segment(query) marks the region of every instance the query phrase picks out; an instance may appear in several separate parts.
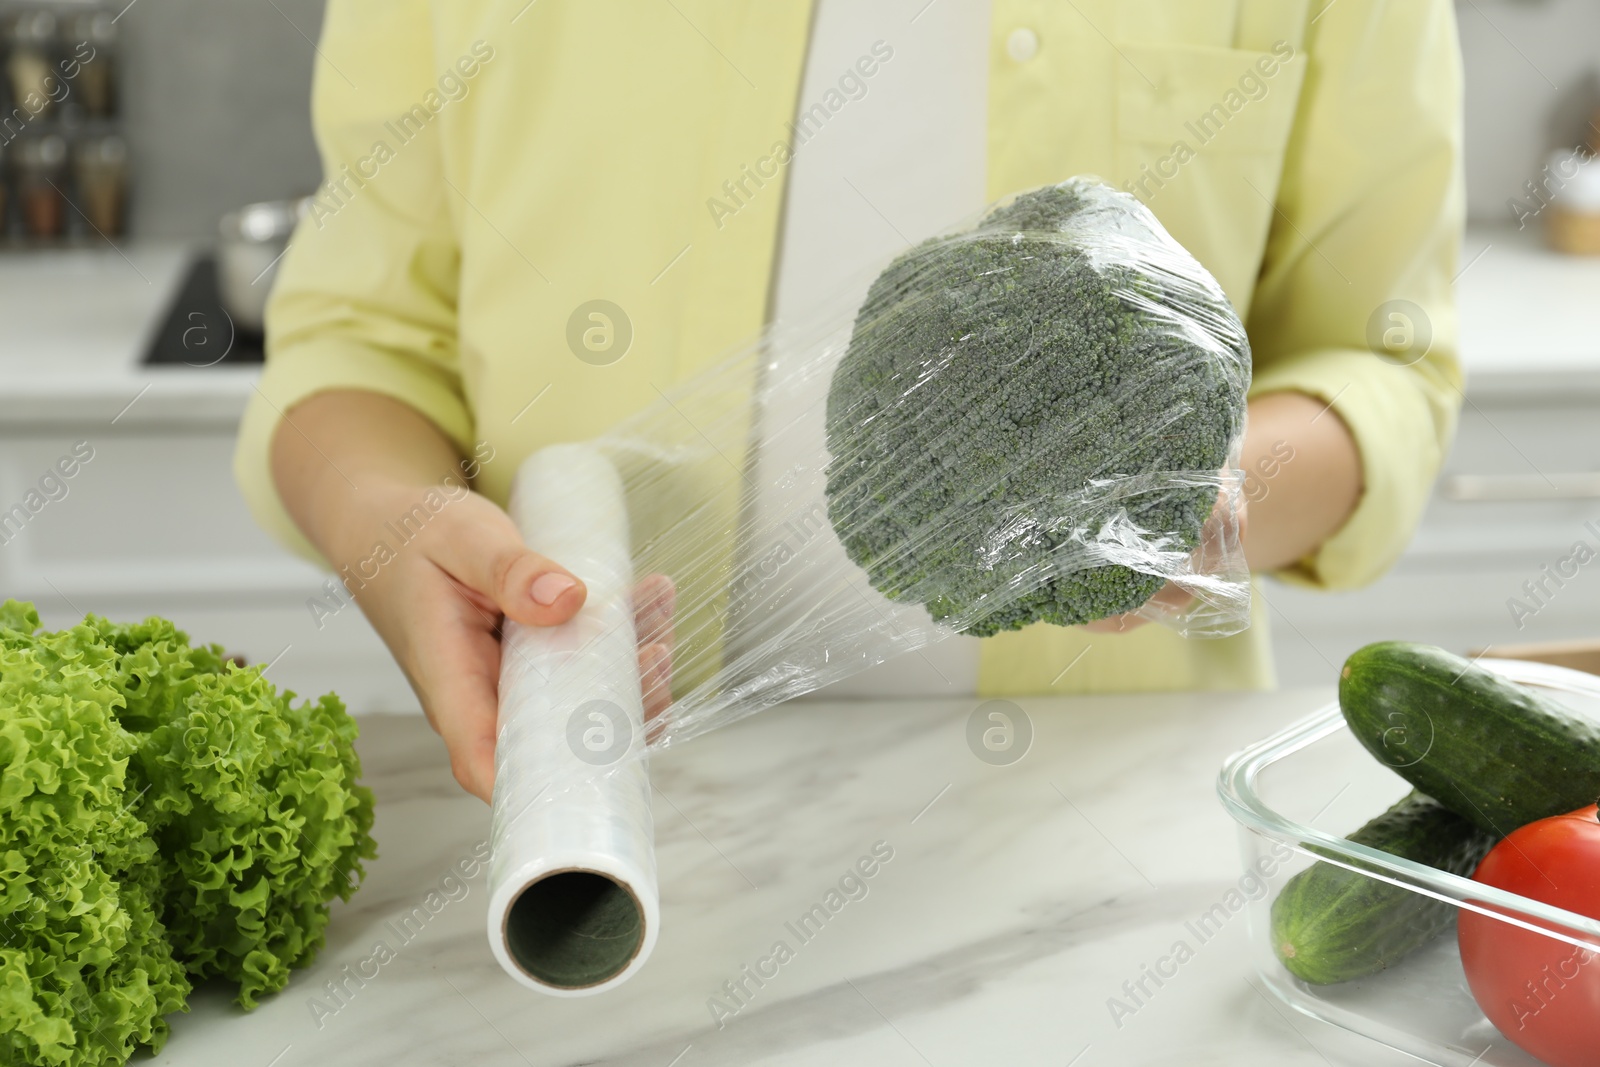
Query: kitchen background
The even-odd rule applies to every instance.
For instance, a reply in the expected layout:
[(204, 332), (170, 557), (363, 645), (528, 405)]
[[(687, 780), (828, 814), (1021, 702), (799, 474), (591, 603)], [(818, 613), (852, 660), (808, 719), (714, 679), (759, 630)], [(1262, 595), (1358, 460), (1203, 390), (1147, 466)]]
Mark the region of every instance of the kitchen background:
[[(304, 693), (339, 689), (356, 711), (415, 707), (406, 684), (354, 608), (314, 621), (306, 599), (320, 596), (325, 577), (276, 548), (247, 517), (229, 474), (233, 432), (255, 374), (248, 365), (141, 369), (164, 310), (188, 270), (192, 248), (215, 243), (219, 217), (247, 203), (308, 194), (321, 177), (306, 113), (322, 4), (316, 0), (134, 0), (134, 4), (57, 3), (60, 43), (77, 32), (76, 12), (104, 12), (81, 32), (94, 34), (96, 59), (113, 63), (118, 92), (108, 115), (61, 108), (49, 118), (72, 148), (71, 160), (30, 159), (23, 138), (0, 149), (16, 183), (36, 164), (83, 192), (96, 177), (78, 164), (80, 143), (104, 143), (101, 174), (126, 183), (126, 238), (114, 250), (70, 211), (62, 211), (63, 249), (37, 248), (22, 188), (12, 199), (0, 282), (0, 509), (20, 499), (66, 456), (79, 461), (46, 506), (18, 529), (0, 528), (0, 591), (38, 603), (47, 624), (61, 625), (89, 610), (126, 618), (154, 612), (271, 665), (276, 680)], [(1457, 443), (1414, 546), (1390, 575), (1372, 588), (1340, 596), (1315, 594), (1273, 583), (1266, 586), (1282, 683), (1326, 685), (1347, 652), (1370, 639), (1399, 634), (1465, 651), (1488, 644), (1600, 637), (1600, 561), (1600, 479), (1600, 258), (1551, 252), (1543, 236), (1548, 212), (1519, 230), (1510, 201), (1536, 206), (1525, 183), (1543, 180), (1550, 151), (1583, 143), (1600, 102), (1600, 7), (1591, 0), (1461, 0), (1458, 10), (1467, 71), (1466, 139), (1470, 228), (1460, 279), (1463, 358), (1471, 377)], [(176, 325), (186, 362), (228, 346), (208, 322)], [(13, 30), (13, 93), (27, 28)], [(6, 26), (35, 5), (0, 5)]]

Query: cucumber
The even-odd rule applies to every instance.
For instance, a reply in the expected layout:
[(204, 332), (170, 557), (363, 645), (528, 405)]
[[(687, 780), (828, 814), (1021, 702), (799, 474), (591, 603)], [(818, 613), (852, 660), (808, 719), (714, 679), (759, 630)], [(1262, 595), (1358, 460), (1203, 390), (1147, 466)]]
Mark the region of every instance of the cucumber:
[[(1331, 984), (1363, 977), (1383, 970), (1434, 939), (1455, 921), (1455, 906), (1324, 860), (1288, 880), (1271, 906), (1272, 945), (1281, 963), (1295, 976), (1313, 984)], [(1348, 837), (1351, 841), (1458, 875), (1469, 876), (1498, 840), (1426, 795), (1414, 791)]]
[(1417, 788), (1483, 829), (1502, 837), (1525, 824), (1591, 805), (1600, 794), (1600, 726), (1579, 717), (1562, 704), (1436, 647), (1400, 642), (1381, 642), (1359, 649), (1344, 663), (1339, 686), (1339, 703), (1352, 733), (1371, 753)]

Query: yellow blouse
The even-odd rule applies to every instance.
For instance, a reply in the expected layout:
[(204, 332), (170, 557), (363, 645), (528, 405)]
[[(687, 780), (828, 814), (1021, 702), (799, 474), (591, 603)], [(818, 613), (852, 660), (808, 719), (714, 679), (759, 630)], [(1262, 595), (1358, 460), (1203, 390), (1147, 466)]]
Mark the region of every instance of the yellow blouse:
[[(241, 426), (235, 476), (259, 521), (294, 550), (318, 558), (283, 509), (269, 474), (268, 444), (284, 410), (317, 391), (356, 387), (390, 395), (420, 409), (467, 452), (487, 441), (504, 460), (484, 467), (478, 488), (503, 503), (518, 458), (547, 443), (592, 436), (756, 333), (766, 320), (783, 194), (776, 148), (790, 137), (807, 42), (811, 0), (629, 2), (604, 0), (329, 0), (315, 74), (313, 118), (327, 178), (285, 257), (268, 311), (268, 364)], [(1362, 454), (1366, 492), (1346, 526), (1281, 577), (1331, 590), (1362, 585), (1384, 572), (1409, 540), (1454, 430), (1461, 389), (1452, 288), (1462, 216), (1459, 50), (1451, 0), (1206, 0), (992, 0), (987, 168), (990, 195), (1091, 173), (1133, 191), (1217, 278), (1248, 326), (1254, 353), (1253, 394), (1294, 389), (1324, 399), (1350, 427)], [(1187, 641), (1158, 626), (1110, 637), (1040, 625), (984, 641), (979, 686), (987, 694), (1270, 686), (1265, 613), (1257, 601), (1256, 626), (1232, 639)], [(625, 307), (633, 335), (625, 360), (575, 360), (566, 340), (574, 308), (597, 299)], [(1396, 328), (1420, 339), (1403, 359), (1379, 357), (1374, 347)], [(1032, 31), (1029, 49), (1007, 47), (1019, 27)], [(747, 191), (729, 213), (726, 181)]]

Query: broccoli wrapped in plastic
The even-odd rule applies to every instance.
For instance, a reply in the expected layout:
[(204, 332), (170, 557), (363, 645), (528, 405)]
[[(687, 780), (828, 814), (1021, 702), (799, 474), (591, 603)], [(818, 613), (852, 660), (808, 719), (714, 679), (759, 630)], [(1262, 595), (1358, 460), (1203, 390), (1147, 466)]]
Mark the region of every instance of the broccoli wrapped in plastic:
[(1217, 283), (1135, 199), (1089, 179), (1075, 180), (1025, 193), (988, 213), (971, 231), (930, 239), (898, 257), (874, 282), (857, 316), (850, 342), (832, 377), (826, 414), (828, 515), (847, 553), (886, 597), (925, 605), (933, 619), (980, 637), (1038, 621), (1073, 625), (1137, 609), (1162, 587), (1169, 575), (1149, 561), (1183, 557), (1197, 546), (1217, 498), (1220, 473), (1242, 431), (1250, 361), (1246, 333)]

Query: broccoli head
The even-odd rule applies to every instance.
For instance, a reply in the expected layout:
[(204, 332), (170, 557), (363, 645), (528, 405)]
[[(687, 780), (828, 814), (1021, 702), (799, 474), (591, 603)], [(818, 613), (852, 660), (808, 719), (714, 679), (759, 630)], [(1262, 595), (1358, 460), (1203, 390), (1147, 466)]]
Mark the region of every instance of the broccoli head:
[(924, 604), (933, 619), (980, 637), (1038, 622), (1074, 625), (1139, 608), (1166, 580), (1138, 566), (1156, 554), (1186, 553), (1196, 547), (1217, 495), (1211, 476), (1224, 467), (1243, 424), (1250, 352), (1243, 328), (1217, 284), (1135, 199), (1092, 180), (1075, 179), (1026, 193), (988, 213), (972, 230), (930, 239), (899, 256), (872, 284), (830, 385), (825, 426), (830, 455), (826, 487), (830, 519), (849, 557), (865, 569), (873, 586), (893, 600)]

